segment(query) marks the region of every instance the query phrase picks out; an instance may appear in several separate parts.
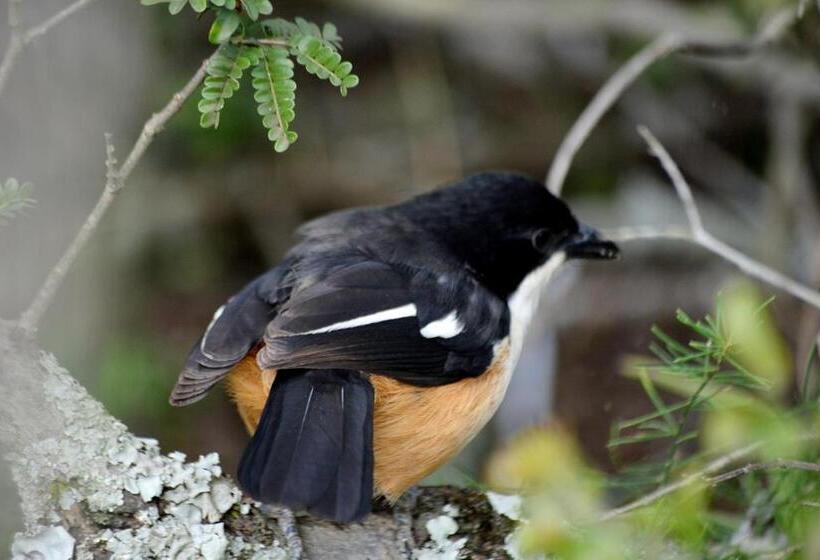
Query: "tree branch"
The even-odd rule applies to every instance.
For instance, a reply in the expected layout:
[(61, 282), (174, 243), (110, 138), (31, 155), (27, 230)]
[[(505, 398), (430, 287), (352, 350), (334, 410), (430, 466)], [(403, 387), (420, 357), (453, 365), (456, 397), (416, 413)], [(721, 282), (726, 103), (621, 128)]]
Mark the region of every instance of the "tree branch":
[[(223, 472), (216, 453), (189, 460), (178, 451), (162, 455), (157, 441), (136, 436), (111, 415), (51, 355), (41, 350), (32, 337), (9, 322), (0, 321), (0, 386), (14, 388), (0, 393), (0, 450), (8, 461), (19, 491), (28, 537), (18, 535), (13, 546), (16, 558), (66, 558), (71, 555), (47, 555), (57, 544), (77, 558), (96, 557), (141, 558), (153, 557), (220, 558), (297, 558), (298, 548), (303, 545), (303, 558), (379, 558), (403, 560), (446, 550), (464, 557), (503, 558), (508, 539), (515, 523), (482, 492), (445, 487), (421, 488), (398, 506), (398, 512), (381, 509), (360, 523), (342, 526), (310, 517), (283, 518), (283, 512), (264, 509), (243, 494)], [(456, 532), (445, 535), (433, 535), (427, 524), (445, 515)]]
[(653, 41), (636, 54), (612, 76), (596, 94), (565, 136), (555, 155), (546, 179), (547, 188), (556, 196), (560, 195), (567, 175), (574, 159), (581, 147), (602, 118), (622, 95), (626, 89), (654, 63), (681, 48), (683, 40), (676, 34), (664, 34)]
[(96, 0), (77, 0), (55, 14), (39, 25), (34, 26), (23, 32), (20, 32), (19, 11), (21, 0), (9, 0), (8, 5), (10, 38), (5, 52), (0, 63), (0, 94), (2, 94), (10, 73), (17, 60), (26, 47), (67, 18)]
[(620, 98), (623, 94), (647, 69), (660, 60), (676, 52), (702, 56), (719, 57), (729, 57), (746, 56), (782, 37), (798, 18), (796, 10), (791, 7), (776, 13), (754, 36), (746, 40), (722, 43), (714, 43), (688, 39), (676, 33), (663, 34), (650, 43), (617, 70), (596, 94), (565, 136), (554, 157), (546, 179), (547, 188), (555, 195), (561, 194), (565, 180), (576, 154), (603, 117)]
[(756, 442), (718, 458), (708, 464), (701, 470), (684, 477), (675, 482), (662, 487), (632, 502), (604, 513), (598, 520), (603, 521), (608, 521), (655, 503), (666, 496), (674, 493), (683, 488), (698, 482), (706, 482), (710, 476), (719, 472), (734, 463), (752, 454), (762, 447), (763, 442)]
[[(757, 452), (766, 442), (758, 441), (717, 458), (708, 464), (702, 469), (678, 480), (623, 506), (608, 511), (599, 518), (600, 522), (608, 521), (655, 503), (665, 497), (693, 484), (700, 483), (706, 485), (713, 486), (752, 472), (767, 470), (787, 469), (820, 472), (820, 464), (792, 460), (778, 459), (763, 463), (752, 463), (740, 468), (721, 474), (717, 474), (733, 464)], [(797, 438), (802, 441), (817, 441), (818, 435), (810, 434)]]
[[(646, 127), (639, 127), (638, 131), (647, 143), (651, 152), (659, 161), (672, 182), (685, 208), (690, 228), (689, 234), (684, 236), (678, 229), (674, 233), (674, 238), (690, 241), (703, 247), (732, 263), (747, 274), (782, 290), (820, 309), (820, 293), (751, 258), (716, 238), (704, 228), (700, 214), (694, 200), (691, 189), (677, 165), (663, 146)], [(622, 235), (618, 241), (630, 241), (636, 239), (649, 239), (654, 237), (671, 238), (670, 231), (662, 231), (655, 233), (645, 228), (632, 237)]]
[(708, 483), (713, 486), (751, 473), (761, 471), (784, 470), (797, 470), (820, 473), (820, 464), (802, 461), (792, 460), (779, 459), (763, 463), (750, 463), (744, 466), (711, 478), (709, 479)]
[(107, 137), (106, 183), (102, 193), (95, 206), (81, 227), (75, 238), (52, 269), (30, 305), (22, 314), (19, 321), (20, 326), (27, 330), (35, 330), (42, 316), (52, 301), (57, 291), (78, 255), (85, 246), (112, 202), (151, 143), (156, 134), (160, 132), (168, 121), (177, 113), (184, 103), (194, 92), (205, 76), (207, 66), (214, 55), (212, 53), (199, 67), (182, 89), (178, 91), (160, 111), (152, 115), (144, 125), (138, 138), (121, 167), (117, 170), (112, 162), (113, 148), (110, 143), (110, 137)]
[[(805, 15), (807, 9), (812, 0), (800, 0), (797, 13), (798, 17), (801, 18)], [(815, 0), (815, 5), (817, 8), (818, 12), (820, 12), (820, 0)]]

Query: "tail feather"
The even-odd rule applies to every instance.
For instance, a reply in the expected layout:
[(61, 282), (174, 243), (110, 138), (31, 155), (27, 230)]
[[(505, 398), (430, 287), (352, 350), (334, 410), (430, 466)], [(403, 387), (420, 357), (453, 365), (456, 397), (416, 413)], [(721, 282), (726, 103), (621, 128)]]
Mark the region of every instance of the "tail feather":
[(372, 427), (373, 393), (371, 384), (357, 372), (334, 370), (318, 370), (305, 372), (279, 372), (256, 431), (241, 460), (238, 474), (239, 482), (247, 492), (260, 501), (280, 504), (341, 522), (357, 520), (369, 513), (373, 486)]

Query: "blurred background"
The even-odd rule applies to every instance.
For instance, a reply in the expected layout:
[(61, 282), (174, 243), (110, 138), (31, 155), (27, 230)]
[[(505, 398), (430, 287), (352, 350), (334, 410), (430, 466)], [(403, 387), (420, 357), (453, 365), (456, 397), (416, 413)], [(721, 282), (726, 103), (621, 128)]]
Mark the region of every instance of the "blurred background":
[[(297, 70), (297, 143), (284, 154), (275, 154), (258, 120), (247, 82), (227, 106), (218, 131), (199, 129), (195, 100), (191, 100), (154, 143), (77, 264), (42, 324), (41, 341), (100, 400), (135, 432), (193, 456), (216, 450), (232, 472), (247, 438), (227, 398), (218, 390), (191, 408), (171, 409), (166, 400), (188, 351), (221, 303), (255, 276), (274, 265), (293, 241), (292, 232), (302, 222), (338, 208), (395, 202), (478, 171), (508, 168), (542, 178), (562, 137), (605, 79), (635, 51), (664, 30), (720, 41), (746, 36), (774, 11), (798, 3), (778, 0), (449, 0), (359, 0), (279, 2), (274, 15), (336, 23), (361, 84), (342, 100), (335, 89)], [(686, 223), (680, 203), (634, 129), (638, 123), (649, 126), (675, 157), (692, 184), (708, 228), (726, 242), (805, 283), (820, 287), (820, 33), (820, 16), (811, 10), (781, 42), (749, 58), (713, 60), (680, 55), (655, 65), (624, 97), (582, 148), (566, 182), (565, 196), (582, 219), (600, 228)], [(38, 205), (0, 229), (0, 318), (18, 315), (91, 209), (105, 183), (103, 132), (110, 132), (123, 158), (146, 118), (186, 81), (209, 51), (207, 33), (210, 22), (188, 10), (171, 18), (164, 7), (144, 8), (135, 0), (97, 1), (27, 49), (0, 98), (0, 176), (33, 182)], [(662, 241), (625, 244), (621, 261), (566, 267), (551, 287), (506, 400), (492, 424), (453, 463), (431, 477), (430, 483), (478, 484), (490, 451), (525, 427), (559, 420), (577, 434), (590, 461), (604, 469), (612, 468), (606, 447), (611, 421), (648, 410), (639, 385), (620, 374), (625, 356), (645, 353), (653, 323), (675, 332), (674, 309), (700, 315), (710, 310), (718, 291), (738, 273), (717, 257), (685, 243)], [(817, 311), (764, 285), (763, 292), (778, 295), (773, 308), (800, 370), (820, 325)], [(0, 542), (18, 527), (13, 486), (0, 465)], [(41, 21), (69, 3), (65, 0), (40, 0), (22, 3), (24, 27)], [(7, 43), (4, 0), (0, 17), (0, 46)]]

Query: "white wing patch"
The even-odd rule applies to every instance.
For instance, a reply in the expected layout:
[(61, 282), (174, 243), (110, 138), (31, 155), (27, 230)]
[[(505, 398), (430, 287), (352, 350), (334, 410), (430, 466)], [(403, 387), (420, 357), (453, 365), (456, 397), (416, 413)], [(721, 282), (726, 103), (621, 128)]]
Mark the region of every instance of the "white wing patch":
[(299, 335), (308, 335), (325, 333), (364, 326), (377, 323), (416, 316), (417, 310), (415, 304), (407, 304), (402, 306), (389, 309), (343, 321), (312, 330), (300, 333), (294, 333), (294, 336)]
[(222, 305), (217, 309), (212, 318), (202, 338), (200, 345), (200, 349), (203, 354), (207, 357), (211, 359), (216, 359), (208, 353), (207, 353), (205, 349), (207, 336), (215, 324), (224, 312), (226, 305)]
[(420, 333), (423, 337), (428, 339), (435, 338), (443, 338), (445, 339), (452, 338), (460, 334), (464, 330), (464, 326), (457, 316), (457, 312), (455, 310), (440, 319), (432, 321), (420, 329)]

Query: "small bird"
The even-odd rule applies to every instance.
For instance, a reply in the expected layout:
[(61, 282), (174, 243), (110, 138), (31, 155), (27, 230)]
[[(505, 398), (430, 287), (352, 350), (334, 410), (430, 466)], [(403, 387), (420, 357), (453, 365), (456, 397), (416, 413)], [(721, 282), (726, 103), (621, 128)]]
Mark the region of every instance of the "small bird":
[(555, 270), (567, 259), (615, 259), (618, 247), (576, 220), (566, 204), (539, 183), (516, 173), (482, 173), (397, 205), (336, 212), (301, 226), (301, 239), (276, 267), (255, 279), (219, 308), (199, 341), (194, 345), (169, 401), (177, 406), (194, 403), (223, 378), (251, 437), (238, 468), (238, 482), (254, 499), (341, 522), (359, 521), (371, 511), (371, 499), (381, 496), (391, 501), (459, 452), (493, 416), (505, 393), (541, 289)]

